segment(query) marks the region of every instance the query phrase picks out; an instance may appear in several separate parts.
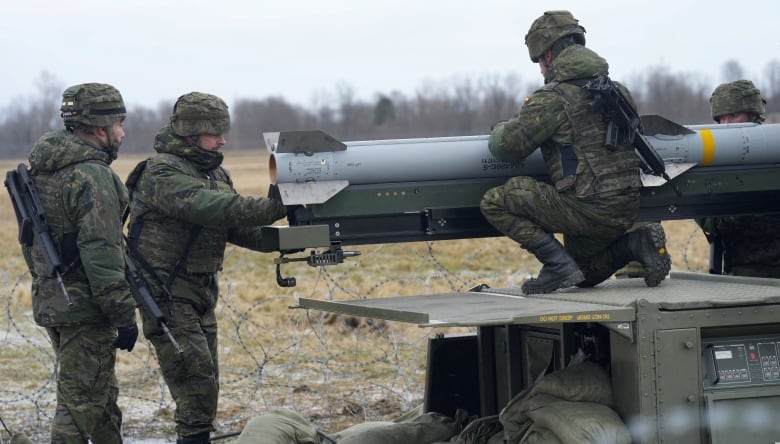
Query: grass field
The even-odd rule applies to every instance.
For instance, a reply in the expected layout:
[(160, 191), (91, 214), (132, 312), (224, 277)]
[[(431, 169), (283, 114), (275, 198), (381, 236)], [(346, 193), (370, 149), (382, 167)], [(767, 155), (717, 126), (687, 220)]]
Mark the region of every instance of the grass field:
[[(263, 254), (229, 246), (220, 282), (222, 295), (218, 310), (220, 330), (221, 393), (218, 418), (219, 434), (239, 431), (247, 419), (276, 407), (296, 410), (328, 432), (362, 421), (392, 418), (422, 402), (426, 343), (430, 336), (455, 330), (430, 329), (389, 322), (366, 323), (293, 308), (299, 297), (339, 300), (462, 291), (483, 282), (495, 287), (517, 285), (537, 272), (541, 264), (505, 237), (437, 242), (356, 247), (363, 254), (339, 266), (317, 269), (295, 264), (286, 265), (286, 273), (296, 275), (298, 286), (290, 289), (276, 286), (272, 254)], [(0, 329), (0, 416), (14, 430), (25, 430), (40, 442), (46, 441), (48, 423), (54, 407), (54, 359), (45, 332), (33, 324), (30, 306), (29, 278), (18, 247), (16, 223), (7, 193), (0, 193), (0, 279), (2, 286), (0, 301), (5, 312)], [(120, 405), (124, 410), (126, 434), (130, 442), (143, 438), (173, 439), (173, 405), (159, 374), (157, 363), (149, 344), (141, 338), (133, 353), (120, 352), (117, 371), (120, 384)], [(707, 243), (693, 221), (664, 222), (674, 270), (705, 272), (707, 267)], [(261, 149), (237, 152), (227, 150), (225, 163), (240, 193), (263, 196), (268, 187), (267, 154)], [(140, 158), (121, 155), (113, 166), (123, 180)], [(20, 161), (0, 161), (2, 172), (15, 167)]]

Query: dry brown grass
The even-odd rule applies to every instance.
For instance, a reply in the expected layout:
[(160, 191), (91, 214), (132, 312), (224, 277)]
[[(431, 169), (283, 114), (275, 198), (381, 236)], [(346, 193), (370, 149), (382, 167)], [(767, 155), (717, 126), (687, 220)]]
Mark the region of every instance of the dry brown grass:
[[(230, 246), (221, 279), (222, 299), (219, 309), (221, 381), (219, 424), (221, 433), (238, 430), (248, 418), (276, 407), (293, 408), (330, 432), (367, 419), (388, 419), (413, 406), (422, 400), (426, 339), (436, 331), (398, 323), (355, 326), (317, 312), (290, 309), (300, 297), (327, 299), (348, 299), (463, 291), (483, 281), (493, 287), (516, 285), (539, 270), (538, 262), (508, 239), (496, 238), (424, 243), (362, 246), (362, 255), (338, 266), (319, 270), (296, 264), (286, 265), (285, 272), (297, 276), (297, 288), (276, 287), (272, 254), (257, 253)], [(12, 427), (29, 431), (39, 438), (44, 436), (53, 406), (53, 359), (45, 333), (31, 321), (29, 279), (18, 247), (16, 222), (6, 193), (0, 193), (0, 267), (2, 283), (1, 301), (7, 315), (0, 336), (0, 414)], [(117, 371), (122, 392), (120, 401), (125, 412), (127, 436), (171, 437), (173, 404), (158, 374), (156, 360), (148, 344), (141, 340), (132, 354), (120, 353)], [(708, 245), (693, 221), (664, 222), (675, 270), (706, 271)], [(240, 193), (263, 196), (268, 186), (266, 151), (260, 149), (249, 151), (226, 151), (226, 164)], [(123, 180), (141, 157), (121, 156), (113, 166)], [(0, 161), (2, 172), (15, 167), (19, 161)]]

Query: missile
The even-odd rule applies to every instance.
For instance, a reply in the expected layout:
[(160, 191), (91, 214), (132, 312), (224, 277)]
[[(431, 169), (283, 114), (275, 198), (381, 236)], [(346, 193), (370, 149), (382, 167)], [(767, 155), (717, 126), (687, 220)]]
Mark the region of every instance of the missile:
[[(476, 136), (360, 141), (332, 144), (325, 142), (333, 138), (318, 131), (301, 131), (288, 133), (264, 133), (266, 145), (271, 155), (269, 162), (269, 171), (271, 182), (279, 186), (286, 205), (323, 203), (349, 185), (408, 182), (456, 180), (479, 178), (507, 178), (519, 175), (538, 175), (547, 169), (539, 152), (522, 162), (514, 163), (499, 162), (487, 149), (488, 136)], [(326, 143), (310, 143), (319, 139)]]
[[(354, 245), (473, 238), (501, 235), (482, 216), (478, 206), (485, 192), (515, 176), (530, 176), (547, 181), (548, 173), (539, 149), (519, 163), (500, 162), (488, 151), (488, 135), (342, 142), (320, 131), (267, 132), (263, 134), (269, 154), (269, 171), (271, 182), (279, 187), (283, 202), (289, 208), (287, 227), (265, 227), (263, 251), (288, 253), (308, 248), (331, 247), (328, 257), (345, 257), (333, 251), (343, 245)], [(645, 138), (663, 160), (671, 181), (643, 173), (639, 221), (654, 221), (714, 216), (779, 212), (780, 208), (776, 203), (780, 197), (780, 124), (681, 125), (659, 116), (641, 116)], [(306, 262), (322, 264), (321, 258), (309, 257)]]
[[(340, 142), (320, 131), (296, 131), (284, 133), (264, 133), (266, 146), (270, 154), (269, 169), (271, 182), (279, 186), (286, 205), (323, 203), (350, 185), (478, 179), (505, 179), (516, 176), (544, 177), (548, 174), (539, 149), (522, 162), (512, 163), (497, 161), (487, 147), (488, 136), (475, 136)], [(682, 126), (656, 115), (642, 117), (646, 137), (675, 177), (695, 166), (703, 167), (766, 164), (780, 162), (780, 124), (760, 125), (756, 123)], [(665, 180), (644, 175), (643, 185), (650, 187), (663, 185)]]

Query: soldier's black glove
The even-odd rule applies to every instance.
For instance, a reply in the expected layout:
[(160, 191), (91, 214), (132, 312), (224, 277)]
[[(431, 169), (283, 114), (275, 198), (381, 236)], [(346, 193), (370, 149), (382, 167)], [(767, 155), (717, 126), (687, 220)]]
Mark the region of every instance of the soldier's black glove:
[(276, 206), (277, 213), (273, 217), (274, 220), (279, 220), (287, 215), (285, 207), (283, 203), (281, 194), (278, 186), (274, 184), (270, 184), (267, 196), (267, 198), (275, 202)]
[(130, 352), (132, 351), (136, 342), (139, 332), (137, 325), (135, 323), (128, 326), (117, 328), (118, 335), (114, 341), (113, 344), (116, 348)]
[(276, 184), (269, 184), (269, 189), (267, 194), (267, 198), (278, 201), (278, 202), (282, 202), (282, 197), (279, 188)]

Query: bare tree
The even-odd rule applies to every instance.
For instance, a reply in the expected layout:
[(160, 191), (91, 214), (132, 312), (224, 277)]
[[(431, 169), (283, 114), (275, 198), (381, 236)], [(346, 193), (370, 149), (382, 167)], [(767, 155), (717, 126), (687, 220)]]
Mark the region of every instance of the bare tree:
[(146, 153), (150, 155), (154, 153), (154, 142), (155, 136), (162, 126), (168, 122), (172, 107), (172, 102), (164, 101), (159, 103), (156, 109), (153, 109), (141, 106), (134, 106), (128, 110), (128, 116), (123, 125), (125, 129), (126, 137), (122, 145), (122, 149), (121, 153)]
[(774, 59), (766, 65), (765, 69), (764, 88), (762, 88), (762, 95), (767, 99), (767, 112), (780, 112), (780, 62), (778, 59)]
[(38, 89), (38, 96), (28, 99), (16, 98), (1, 115), (5, 116), (0, 127), (0, 154), (4, 157), (24, 157), (35, 142), (41, 135), (62, 125), (59, 115), (61, 96), (64, 87), (58, 79), (47, 71), (43, 71), (35, 82)]
[(665, 67), (660, 66), (646, 70), (643, 75), (631, 79), (625, 84), (631, 92), (637, 104), (640, 114), (658, 114), (682, 124), (701, 123), (712, 121), (708, 101), (712, 89), (704, 79), (694, 74), (673, 74)]
[(741, 65), (735, 60), (729, 60), (724, 63), (722, 67), (722, 78), (724, 82), (730, 82), (738, 80), (745, 79), (745, 74), (743, 69)]
[[(496, 121), (509, 118), (519, 110), (524, 96), (539, 86), (536, 82), (523, 85), (515, 73), (504, 76), (495, 74), (475, 79), (463, 77), (440, 81), (426, 80), (410, 97), (396, 91), (387, 93), (378, 92), (369, 100), (360, 100), (350, 85), (342, 83), (330, 91), (322, 91), (315, 96), (309, 109), (289, 103), (282, 97), (277, 96), (260, 99), (239, 99), (231, 107), (232, 128), (229, 136), (231, 146), (238, 148), (256, 148), (263, 145), (262, 132), (305, 129), (320, 129), (341, 140), (457, 136), (489, 133), (491, 127)], [(683, 124), (710, 122), (708, 99), (714, 86), (706, 78), (690, 73), (673, 73), (665, 66), (646, 68), (642, 74), (626, 82), (643, 114), (659, 114)], [(45, 71), (36, 82), (39, 92), (35, 97), (15, 100), (0, 113), (0, 157), (23, 157), (41, 134), (62, 124), (58, 114), (60, 97), (63, 87), (54, 77)], [(152, 153), (155, 133), (168, 121), (172, 104), (165, 100), (155, 109), (136, 106), (130, 110), (125, 124), (127, 137), (123, 145), (123, 152)], [(762, 91), (769, 100), (769, 111), (777, 110), (780, 105), (780, 61), (772, 60), (765, 69), (765, 84)], [(732, 78), (742, 77), (743, 71), (736, 61), (724, 63), (723, 75)]]

